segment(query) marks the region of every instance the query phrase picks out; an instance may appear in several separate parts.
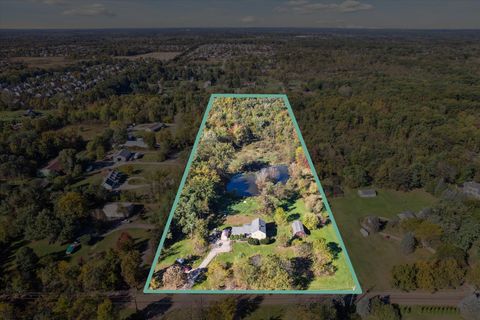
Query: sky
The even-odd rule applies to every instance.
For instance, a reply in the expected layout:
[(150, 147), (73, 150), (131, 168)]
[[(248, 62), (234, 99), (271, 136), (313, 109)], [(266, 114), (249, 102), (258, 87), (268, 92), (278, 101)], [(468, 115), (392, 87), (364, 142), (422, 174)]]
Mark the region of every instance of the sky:
[(19, 28), (23, 29), (38, 28), (176, 28), (203, 27), (296, 27), (325, 28), (388, 28), (411, 29), (480, 29), (480, 0), (175, 0), (171, 1), (161, 0), (0, 0), (0, 28)]

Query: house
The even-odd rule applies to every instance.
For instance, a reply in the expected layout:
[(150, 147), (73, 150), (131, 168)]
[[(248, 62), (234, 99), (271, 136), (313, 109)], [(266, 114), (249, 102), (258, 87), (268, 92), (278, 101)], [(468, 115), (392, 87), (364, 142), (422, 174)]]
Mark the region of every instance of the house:
[(376, 194), (376, 190), (372, 189), (359, 189), (358, 192), (357, 192), (360, 197), (365, 198), (371, 198), (376, 197), (377, 193)]
[(478, 199), (480, 199), (480, 183), (474, 182), (475, 181), (471, 181), (470, 182), (466, 182), (463, 184), (463, 188), (462, 190), (465, 195)]
[(163, 123), (153, 123), (145, 126), (145, 131), (150, 132), (156, 132), (163, 128), (164, 128), (167, 126)]
[(134, 138), (127, 140), (123, 146), (126, 147), (143, 148), (145, 149), (149, 147), (148, 146), (144, 141), (143, 138)]
[(380, 219), (376, 216), (371, 215), (364, 218), (361, 223), (361, 227), (370, 233), (374, 233), (379, 232), (382, 226), (382, 223)]
[(306, 235), (302, 222), (299, 220), (295, 220), (292, 224), (292, 232), (293, 236), (300, 237), (305, 237)]
[(49, 162), (45, 167), (40, 170), (40, 173), (44, 176), (46, 177), (55, 174), (61, 174), (63, 170), (62, 163), (61, 165), (60, 161), (58, 157)]
[(131, 152), (126, 149), (122, 149), (113, 156), (113, 160), (116, 162), (125, 162), (129, 160), (131, 158), (132, 154)]
[(416, 216), (414, 212), (410, 211), (405, 211), (401, 213), (400, 213), (397, 215), (400, 220), (404, 220), (409, 219), (416, 218)]
[(230, 235), (230, 229), (224, 229), (221, 234), (221, 240), (224, 241), (228, 240), (228, 239)]
[(115, 170), (114, 170), (110, 172), (109, 172), (104, 181), (102, 185), (105, 189), (110, 190), (112, 190), (120, 186), (124, 177), (123, 174)]
[(106, 203), (102, 209), (103, 213), (105, 216), (106, 220), (122, 220), (130, 217), (134, 214), (135, 210), (135, 205), (129, 202), (114, 202), (110, 203)]
[(29, 110), (28, 108), (24, 114), (25, 117), (29, 117), (33, 118), (39, 115), (40, 115), (40, 113), (35, 111), (34, 110), (30, 108)]
[(245, 224), (242, 226), (236, 227), (232, 227), (231, 234), (232, 235), (241, 235), (261, 240), (266, 238), (266, 222), (259, 218), (255, 218), (250, 224)]

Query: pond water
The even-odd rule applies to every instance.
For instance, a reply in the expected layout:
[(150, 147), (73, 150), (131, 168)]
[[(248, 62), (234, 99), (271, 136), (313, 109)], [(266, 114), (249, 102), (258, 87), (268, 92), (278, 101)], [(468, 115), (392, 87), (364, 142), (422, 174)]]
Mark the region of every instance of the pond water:
[(270, 176), (274, 183), (285, 183), (289, 178), (288, 165), (277, 165), (264, 168), (258, 171), (238, 174), (233, 176), (227, 184), (226, 188), (227, 192), (232, 192), (239, 196), (245, 197), (258, 195), (259, 193), (258, 189), (255, 182), (258, 174), (266, 173), (269, 172)]

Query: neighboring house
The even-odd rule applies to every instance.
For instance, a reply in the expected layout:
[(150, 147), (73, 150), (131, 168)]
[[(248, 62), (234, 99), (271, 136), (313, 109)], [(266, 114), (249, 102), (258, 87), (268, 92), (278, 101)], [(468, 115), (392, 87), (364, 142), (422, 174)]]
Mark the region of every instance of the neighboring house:
[(144, 149), (148, 148), (148, 145), (144, 142), (143, 138), (132, 138), (131, 140), (127, 140), (123, 146), (126, 147), (144, 148)]
[(120, 186), (124, 177), (123, 174), (115, 170), (114, 170), (110, 172), (109, 172), (104, 181), (102, 185), (105, 189), (110, 190), (112, 190)]
[(361, 223), (361, 227), (370, 233), (375, 233), (381, 230), (382, 223), (378, 217), (371, 215), (373, 216), (368, 216), (363, 219)]
[(113, 156), (113, 160), (116, 162), (125, 162), (131, 159), (132, 153), (126, 149), (122, 149)]
[(35, 111), (32, 109), (27, 109), (25, 113), (24, 112), (24, 116), (33, 118), (39, 115), (40, 115), (40, 113)]
[(294, 220), (292, 224), (292, 233), (294, 237), (305, 237), (306, 235), (302, 222), (299, 220)]
[(145, 126), (145, 131), (150, 132), (156, 132), (163, 128), (164, 128), (167, 126), (163, 123), (153, 123)]
[(221, 234), (221, 240), (224, 240), (222, 241), (228, 240), (228, 239), (230, 235), (230, 229), (224, 229)]
[(480, 183), (479, 183), (471, 181), (470, 182), (466, 182), (463, 184), (463, 188), (462, 190), (465, 195), (478, 199), (480, 199)]
[(377, 193), (376, 194), (376, 190), (372, 189), (359, 189), (358, 192), (357, 192), (360, 197), (365, 198), (371, 198), (376, 197)]
[(60, 174), (63, 172), (63, 168), (58, 158), (58, 157), (49, 162), (45, 167), (40, 170), (40, 173), (44, 176), (46, 177), (55, 174)]
[(255, 218), (250, 224), (245, 224), (242, 226), (236, 227), (232, 227), (231, 234), (234, 235), (241, 235), (261, 240), (266, 238), (266, 222), (259, 218)]
[(125, 219), (130, 217), (134, 214), (135, 210), (135, 205), (129, 202), (111, 202), (113, 203), (109, 203), (105, 204), (102, 210), (107, 220), (120, 220)]
[(414, 212), (410, 211), (405, 211), (401, 213), (400, 213), (397, 215), (400, 220), (404, 220), (409, 219), (416, 218), (416, 216)]

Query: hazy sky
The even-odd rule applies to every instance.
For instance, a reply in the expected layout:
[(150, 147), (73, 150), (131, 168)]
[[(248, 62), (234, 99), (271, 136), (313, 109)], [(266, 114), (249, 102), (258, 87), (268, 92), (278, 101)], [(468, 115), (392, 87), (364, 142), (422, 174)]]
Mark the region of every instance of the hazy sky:
[(385, 28), (456, 29), (461, 28), (480, 29), (480, 0), (175, 0), (171, 1), (161, 0), (0, 0), (0, 28), (112, 28), (187, 27), (312, 27)]

